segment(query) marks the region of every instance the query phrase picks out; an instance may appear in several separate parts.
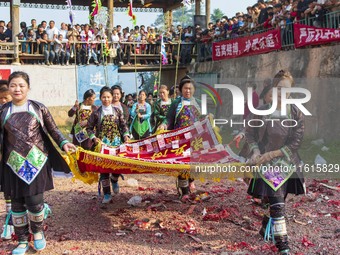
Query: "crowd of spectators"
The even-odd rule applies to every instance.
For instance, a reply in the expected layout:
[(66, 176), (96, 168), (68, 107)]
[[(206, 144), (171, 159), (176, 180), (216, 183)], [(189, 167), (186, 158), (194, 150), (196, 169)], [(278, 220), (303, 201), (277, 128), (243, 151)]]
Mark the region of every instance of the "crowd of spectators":
[[(135, 54), (147, 55), (151, 58), (138, 59), (138, 64), (159, 64), (159, 54), (161, 50), (162, 41), (164, 42), (168, 63), (190, 64), (195, 43), (201, 43), (195, 52), (200, 52), (199, 56), (211, 56), (211, 42), (217, 40), (224, 40), (248, 35), (265, 29), (278, 28), (284, 28), (289, 24), (303, 20), (307, 20), (309, 24), (318, 27), (322, 27), (327, 12), (332, 12), (340, 10), (340, 0), (275, 0), (269, 1), (259, 0), (252, 6), (247, 7), (245, 13), (239, 11), (232, 17), (223, 16), (222, 18), (208, 24), (206, 29), (198, 25), (185, 27), (179, 25), (170, 27), (164, 32), (158, 31), (156, 27), (135, 26), (132, 30), (128, 27), (123, 28), (118, 24), (113, 30), (109, 39), (105, 31), (96, 23), (72, 26), (62, 22), (58, 29), (52, 19), (48, 24), (44, 20), (38, 25), (36, 20), (32, 19), (29, 27), (24, 21), (20, 23), (21, 31), (18, 35), (22, 53), (38, 53), (44, 55), (44, 60), (29, 60), (30, 63), (38, 63), (49, 65), (58, 64), (69, 65), (71, 60), (76, 64), (87, 64), (91, 63), (98, 64), (106, 62), (109, 55), (119, 65), (133, 65), (135, 60), (131, 55)], [(11, 22), (0, 21), (0, 42), (12, 42), (12, 26)], [(335, 26), (339, 28), (339, 19), (335, 19)], [(108, 41), (112, 42), (109, 47)]]
[[(242, 36), (246, 36), (266, 30), (275, 28), (288, 29), (292, 32), (292, 26), (288, 25), (298, 22), (304, 22), (305, 24), (317, 27), (321, 27), (325, 25), (325, 15), (330, 12), (335, 12), (340, 10), (340, 0), (275, 0), (269, 1), (259, 0), (252, 6), (248, 6), (245, 12), (238, 12), (232, 17), (224, 16), (214, 22), (209, 22), (207, 30), (196, 25), (195, 30), (195, 36), (194, 41), (202, 43), (198, 50), (202, 54), (198, 54), (206, 59), (206, 56), (211, 56), (211, 42), (216, 41), (236, 38)], [(334, 21), (333, 28), (339, 28), (340, 12), (337, 12), (333, 20)]]
[(201, 38), (208, 34), (211, 39), (225, 39), (237, 37), (241, 35), (248, 34), (252, 32), (266, 29), (284, 27), (289, 24), (306, 19), (309, 24), (318, 27), (322, 27), (326, 13), (340, 10), (340, 1), (336, 0), (274, 0), (270, 1), (258, 0), (257, 3), (252, 6), (248, 6), (245, 13), (241, 12), (237, 12), (234, 17), (228, 18), (227, 16), (223, 16), (222, 18), (208, 24), (208, 29), (203, 29), (199, 27), (196, 27), (196, 34), (201, 34)]

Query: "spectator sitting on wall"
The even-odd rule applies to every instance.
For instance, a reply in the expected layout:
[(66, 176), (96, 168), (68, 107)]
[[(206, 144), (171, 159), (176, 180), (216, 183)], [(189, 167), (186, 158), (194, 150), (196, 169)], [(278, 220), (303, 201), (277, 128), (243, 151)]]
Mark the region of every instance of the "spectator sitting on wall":
[(264, 29), (268, 29), (273, 28), (273, 24), (272, 22), (274, 15), (273, 11), (272, 13), (271, 11), (269, 14), (268, 12), (268, 17), (266, 21), (264, 22), (263, 27)]
[(61, 25), (61, 27), (59, 31), (59, 35), (62, 34), (63, 38), (66, 39), (67, 39), (68, 31), (68, 25), (67, 27), (66, 23), (62, 22)]
[(305, 12), (309, 7), (309, 3), (312, 1), (310, 0), (299, 0), (298, 4), (297, 5), (298, 16), (300, 19), (305, 18)]
[(53, 61), (52, 56), (52, 54), (50, 54), (50, 45), (48, 41), (48, 36), (46, 32), (44, 32), (38, 42), (39, 48), (39, 53), (44, 55), (45, 62), (43, 62), (47, 65), (50, 65), (50, 61)]
[(186, 37), (184, 43), (186, 44), (182, 44), (181, 47), (181, 64), (187, 65), (191, 63), (191, 55), (192, 45), (190, 43), (190, 37)]
[(32, 29), (35, 33), (38, 29), (38, 28), (37, 24), (36, 19), (31, 19), (31, 26), (28, 27), (28, 29)]
[(25, 39), (26, 38), (28, 30), (26, 24), (26, 22), (21, 22), (20, 25), (21, 31), (24, 35)]
[(46, 31), (47, 27), (47, 22), (45, 20), (41, 22), (42, 28), (43, 26), (44, 31)]
[(4, 29), (4, 33), (5, 32), (7, 28), (6, 29), (6, 24), (4, 20), (0, 20), (0, 27), (1, 25)]
[(231, 33), (231, 38), (239, 37), (238, 36), (239, 28), (239, 22), (237, 17), (233, 17), (232, 19), (233, 23)]
[(258, 5), (257, 3), (253, 5), (252, 8), (252, 19), (253, 23), (258, 22), (258, 18), (260, 13), (260, 10)]
[(38, 25), (38, 30), (36, 32), (36, 39), (38, 45), (40, 42), (40, 40), (45, 32), (44, 31), (43, 27), (40, 23), (40, 25)]
[(258, 7), (260, 11), (258, 18), (258, 24), (261, 25), (268, 19), (268, 14), (267, 7), (264, 1), (265, 0), (258, 0)]
[(7, 40), (6, 34), (5, 34), (4, 30), (4, 26), (0, 26), (0, 42), (6, 42)]
[(9, 21), (6, 26), (7, 28), (5, 32), (6, 37), (6, 41), (8, 42), (12, 42), (12, 23), (13, 22)]
[(50, 45), (50, 64), (54, 64), (53, 63), (55, 59), (55, 54), (56, 56), (54, 49), (54, 41), (57, 37), (59, 32), (58, 30), (59, 29), (55, 27), (55, 23), (52, 19), (49, 23), (49, 26), (46, 30), (46, 32), (48, 36), (48, 41)]

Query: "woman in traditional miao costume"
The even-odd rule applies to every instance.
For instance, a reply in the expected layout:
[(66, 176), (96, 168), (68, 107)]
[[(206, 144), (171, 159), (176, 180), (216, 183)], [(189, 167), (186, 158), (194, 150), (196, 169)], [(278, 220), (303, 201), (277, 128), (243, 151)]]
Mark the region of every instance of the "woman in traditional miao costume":
[(85, 149), (90, 150), (92, 145), (91, 138), (90, 140), (86, 131), (86, 127), (91, 113), (97, 110), (97, 108), (94, 104), (96, 98), (96, 94), (91, 88), (84, 93), (83, 98), (83, 102), (79, 104), (78, 100), (76, 100), (75, 104), (68, 112), (68, 117), (72, 117), (76, 115), (71, 131), (73, 138), (73, 142), (75, 145), (83, 147)]
[(122, 102), (121, 98), (123, 97), (123, 93), (122, 89), (119, 85), (115, 85), (111, 87), (111, 88), (113, 92), (113, 103), (112, 101), (113, 106), (114, 106), (120, 109), (123, 113), (125, 119), (127, 123), (130, 117), (130, 110), (128, 106), (123, 103)]
[[(96, 144), (101, 143), (112, 146), (119, 146), (122, 142), (122, 137), (126, 143), (129, 139), (128, 127), (127, 127), (123, 112), (118, 108), (112, 105), (113, 99), (113, 92), (109, 87), (105, 86), (100, 91), (100, 98), (102, 105), (94, 112), (90, 116), (86, 130), (89, 135), (90, 139)], [(100, 184), (103, 189), (104, 197), (101, 203), (108, 203), (112, 201), (111, 189), (110, 184), (110, 174), (106, 173), (100, 173)], [(113, 188), (113, 192), (118, 193), (119, 191), (118, 181), (117, 183), (118, 178), (116, 178), (114, 182), (112, 179)]]
[[(167, 114), (167, 116), (163, 123), (159, 128), (161, 130), (171, 130), (189, 126), (200, 120), (201, 114), (200, 101), (193, 97), (195, 90), (194, 82), (189, 76), (185, 76), (181, 81), (179, 85), (179, 89), (182, 96), (175, 99), (172, 103)], [(194, 179), (186, 177), (188, 175), (179, 175), (177, 181), (177, 186), (180, 196), (183, 201), (186, 201), (190, 192), (192, 192), (195, 188), (194, 183)]]
[(130, 112), (132, 118), (132, 122), (130, 127), (130, 131), (134, 139), (137, 140), (143, 139), (147, 137), (151, 134), (152, 130), (152, 128), (150, 122), (151, 110), (151, 106), (146, 101), (146, 96), (147, 98), (146, 92), (142, 90), (142, 91), (139, 92), (138, 97), (138, 102), (135, 103), (132, 108)]
[(170, 98), (169, 97), (169, 90), (167, 86), (165, 85), (161, 85), (158, 93), (159, 97), (159, 98), (154, 104), (154, 114), (156, 121), (155, 130), (163, 123), (166, 118), (168, 111), (173, 100)]
[[(249, 186), (248, 193), (255, 197), (260, 198), (268, 197), (270, 207), (270, 217), (264, 216), (260, 233), (267, 240), (272, 240), (276, 245), (281, 254), (289, 254), (288, 239), (285, 218), (285, 198), (289, 193), (297, 195), (305, 193), (305, 187), (301, 164), (301, 160), (298, 153), (298, 149), (302, 143), (304, 132), (304, 117), (301, 111), (294, 105), (288, 105), (286, 117), (281, 115), (281, 88), (290, 88), (294, 83), (293, 79), (290, 72), (281, 70), (274, 78), (272, 86), (278, 88), (278, 103), (276, 111), (268, 116), (261, 116), (250, 114), (247, 120), (254, 119), (262, 120), (265, 124), (261, 126), (259, 121), (252, 120), (253, 127), (247, 126), (245, 134), (247, 142), (252, 153), (251, 162), (260, 166), (260, 170), (251, 181)], [(266, 110), (271, 108), (272, 104), (266, 104), (257, 109), (262, 110)], [(274, 172), (267, 169), (263, 166), (269, 166), (274, 167)], [(280, 123), (284, 119), (291, 119), (291, 121), (285, 120), (285, 127)], [(266, 121), (266, 119), (279, 119), (279, 121)]]
[(60, 148), (67, 152), (70, 150), (76, 150), (75, 146), (67, 141), (58, 129), (49, 111), (43, 104), (28, 99), (28, 92), (30, 88), (29, 76), (23, 72), (13, 72), (9, 78), (9, 90), (13, 100), (5, 104), (0, 111), (0, 132), (1, 136), (0, 143), (2, 156), (0, 166), (0, 189), (5, 195), (11, 197), (12, 220), (15, 232), (18, 238), (18, 245), (11, 253), (17, 255), (25, 254), (29, 249), (29, 229), (31, 230), (34, 240), (34, 249), (39, 251), (46, 247), (46, 241), (43, 230), (43, 222), (49, 211), (48, 207), (44, 202), (44, 192), (53, 189), (52, 169), (69, 173), (70, 169), (51, 141), (49, 135)]
[[(126, 105), (121, 102), (121, 99), (123, 95), (122, 89), (119, 85), (115, 85), (111, 87), (113, 94), (113, 98), (112, 105), (122, 111), (124, 116), (125, 121), (127, 124), (130, 117), (130, 113), (129, 109)], [(111, 174), (111, 181), (114, 193), (117, 194), (119, 193), (119, 187), (118, 182), (119, 176), (120, 176), (124, 177), (120, 174)], [(122, 140), (124, 140), (124, 137), (122, 137)]]

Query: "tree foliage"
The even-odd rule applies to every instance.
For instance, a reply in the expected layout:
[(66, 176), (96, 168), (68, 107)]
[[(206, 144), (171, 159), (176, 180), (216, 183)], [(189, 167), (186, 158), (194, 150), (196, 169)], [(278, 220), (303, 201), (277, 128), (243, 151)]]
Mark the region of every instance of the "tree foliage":
[[(139, 89), (147, 91), (145, 92), (147, 93), (153, 93), (155, 81), (158, 77), (156, 72), (141, 72), (143, 73), (138, 73), (138, 81)], [(156, 83), (157, 85), (159, 84), (157, 83)]]
[[(189, 8), (185, 6), (177, 9), (173, 11), (173, 25), (176, 26), (180, 24), (182, 27), (193, 26), (193, 22), (194, 22), (193, 18), (195, 13), (194, 5), (191, 5)], [(165, 17), (163, 14), (159, 14), (161, 15), (158, 15), (155, 21), (155, 22), (151, 25), (158, 28), (159, 30), (163, 31), (167, 30), (165, 28)]]
[(218, 9), (214, 9), (211, 15), (211, 18), (210, 18), (212, 22), (214, 22), (219, 19), (221, 19), (224, 15), (225, 17), (225, 15), (221, 9), (217, 8)]

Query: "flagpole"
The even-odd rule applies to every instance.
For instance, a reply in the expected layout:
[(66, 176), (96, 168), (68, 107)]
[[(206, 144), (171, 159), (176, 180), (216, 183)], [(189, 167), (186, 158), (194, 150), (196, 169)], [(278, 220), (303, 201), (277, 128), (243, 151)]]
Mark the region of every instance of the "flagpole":
[(74, 33), (74, 23), (75, 16), (73, 12), (72, 11), (72, 2), (71, 0), (67, 0), (66, 2), (67, 6), (69, 9), (69, 16), (72, 28), (72, 35), (71, 33), (73, 40), (71, 44), (69, 41), (68, 39), (68, 41), (70, 48), (70, 55), (72, 51), (74, 56), (75, 70), (74, 68), (75, 74), (76, 92), (76, 100), (78, 100), (79, 96), (78, 78), (77, 67), (76, 58), (77, 60), (76, 47)]
[(163, 65), (162, 60), (162, 54), (163, 38), (163, 34), (162, 37), (161, 50), (159, 54), (160, 54), (160, 68), (159, 75), (157, 92), (159, 92), (159, 90), (161, 85), (161, 81), (162, 67), (162, 63)]
[[(179, 35), (178, 50), (177, 54), (176, 71), (175, 78), (174, 93), (175, 99), (176, 97), (176, 89), (178, 74), (178, 69), (180, 53), (181, 39), (182, 34), (182, 30), (181, 28)], [(182, 9), (182, 15), (184, 15), (184, 8), (187, 4), (187, 1), (185, 0), (183, 0), (182, 3), (183, 4)]]
[(135, 80), (136, 90), (136, 94), (138, 94), (138, 90), (137, 77), (137, 73), (136, 58), (136, 45), (134, 41), (134, 59), (135, 73)]
[(179, 36), (178, 49), (177, 55), (176, 66), (175, 78), (174, 93), (175, 99), (176, 97), (176, 89), (178, 74), (179, 59), (180, 53), (181, 39), (182, 31), (181, 29)]

